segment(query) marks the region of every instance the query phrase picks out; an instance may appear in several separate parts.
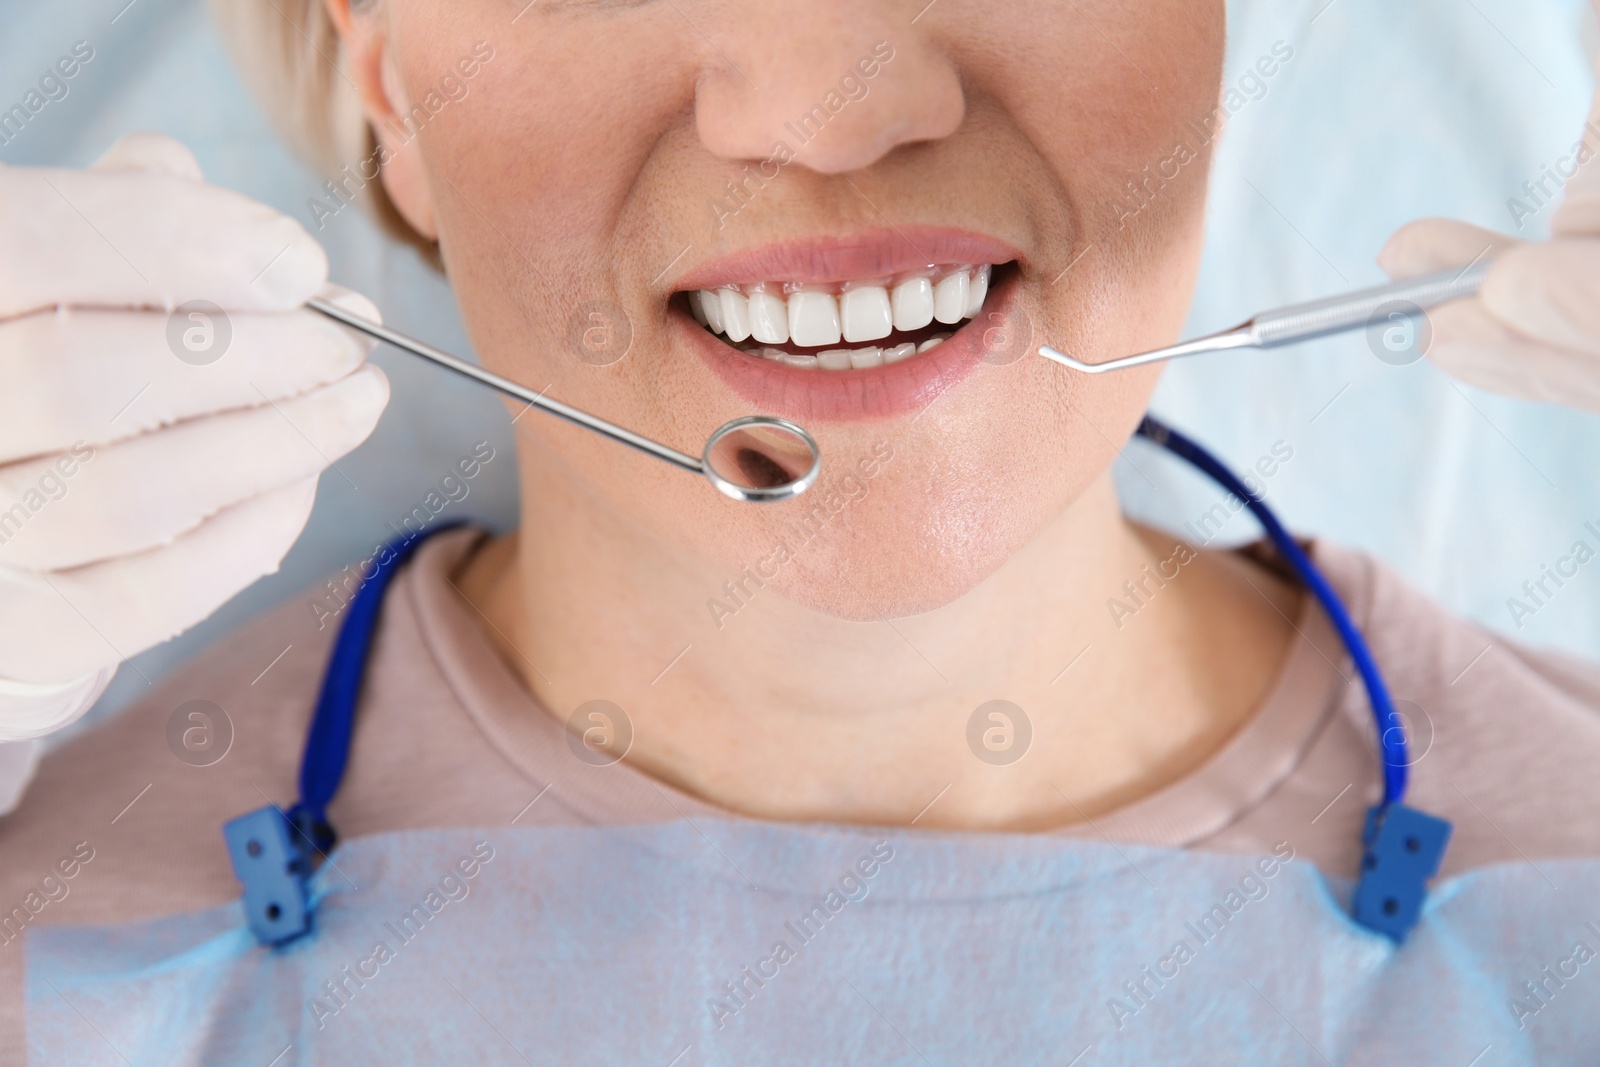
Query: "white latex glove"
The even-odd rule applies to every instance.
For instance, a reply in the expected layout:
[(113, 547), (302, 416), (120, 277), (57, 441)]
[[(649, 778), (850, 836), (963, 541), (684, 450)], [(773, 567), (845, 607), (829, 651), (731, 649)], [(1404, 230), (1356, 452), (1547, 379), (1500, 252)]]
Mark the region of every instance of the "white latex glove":
[(1564, 199), (1556, 209), (1542, 193), (1517, 197), (1529, 211), (1552, 211), (1550, 241), (1527, 242), (1454, 220), (1430, 219), (1413, 222), (1394, 233), (1379, 257), (1379, 263), (1393, 278), (1405, 277), (1465, 264), (1485, 255), (1495, 257), (1478, 297), (1430, 309), (1432, 343), (1426, 354), (1443, 370), (1471, 384), (1513, 396), (1600, 412), (1600, 96), (1598, 92), (1580, 142), (1567, 157), (1569, 171), (1576, 165), (1577, 173), (1566, 180)]
[[(204, 184), (195, 158), (179, 142), (149, 133), (123, 138), (88, 171), (0, 167), (0, 741), (41, 736), (69, 723), (92, 704), (119, 662), (198, 623), (255, 580), (275, 571), (309, 516), (318, 475), (369, 435), (388, 399), (388, 381), (365, 361), (371, 343), (299, 305), (320, 291), (374, 320), (378, 310), (358, 295), (326, 288), (326, 254), (296, 222), (231, 191)], [(196, 300), (211, 301), (224, 315), (169, 315), (168, 309)]]

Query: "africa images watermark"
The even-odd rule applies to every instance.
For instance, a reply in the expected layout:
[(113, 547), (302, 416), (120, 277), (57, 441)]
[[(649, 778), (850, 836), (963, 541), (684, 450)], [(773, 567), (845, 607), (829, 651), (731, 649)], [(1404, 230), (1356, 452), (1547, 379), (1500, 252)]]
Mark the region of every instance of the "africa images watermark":
[(1176, 544), (1169, 556), (1153, 565), (1145, 563), (1137, 580), (1128, 580), (1123, 583), (1121, 595), (1107, 598), (1107, 607), (1111, 618), (1119, 631), (1124, 627), (1128, 618), (1136, 615), (1153, 600), (1157, 592), (1179, 576), (1182, 567), (1198, 558), (1198, 553), (1188, 545), (1180, 542)]
[[(1517, 1021), (1518, 1030), (1525, 1029), (1529, 1019), (1534, 1018), (1549, 1006), (1562, 989), (1570, 982), (1579, 977), (1582, 968), (1598, 957), (1596, 953), (1582, 938), (1574, 941), (1571, 952), (1542, 968), (1535, 980), (1523, 980), (1519, 995), (1508, 997), (1507, 1007)], [(1593, 921), (1584, 921), (1583, 928), (1591, 935), (1600, 940), (1600, 927)]]
[(17, 103), (0, 113), (0, 145), (8, 145), (21, 134), (30, 122), (50, 103), (62, 101), (70, 94), (70, 82), (95, 56), (95, 50), (87, 41), (79, 40), (72, 45), (69, 54), (62, 55), (37, 78), (37, 88), (30, 88)]
[(1600, 139), (1600, 122), (1592, 119), (1584, 124), (1585, 135), (1573, 144), (1568, 154), (1542, 166), (1539, 177), (1523, 181), (1520, 191), (1526, 199), (1511, 197), (1507, 199), (1507, 208), (1513, 222), (1520, 231), (1528, 219), (1536, 216), (1560, 196), (1566, 183), (1572, 179), (1595, 157), (1597, 150), (1591, 142), (1591, 138)]
[[(1248, 506), (1244, 499), (1230, 491), (1221, 502), (1213, 505), (1195, 519), (1184, 523), (1184, 530), (1194, 538), (1194, 543), (1203, 546), (1208, 545), (1229, 521)], [(1263, 500), (1268, 494), (1267, 481), (1276, 475), (1294, 456), (1294, 448), (1283, 440), (1273, 442), (1269, 452), (1259, 457), (1253, 465), (1242, 473), (1241, 480), (1247, 489)]]
[(473, 844), (472, 854), (459, 859), (402, 917), (384, 924), (385, 936), (376, 940), (369, 954), (352, 964), (343, 966), (336, 977), (325, 980), (321, 986), (322, 995), (312, 998), (307, 1004), (319, 1031), (325, 1028), (328, 1020), (349, 1006), (357, 995), (380, 976), (382, 968), (393, 962), (404, 948), (419, 937), (427, 927), (449, 904), (462, 902), (470, 895), (472, 882), (495, 857), (495, 849), (486, 840)]
[(1144, 965), (1135, 977), (1122, 983), (1122, 996), (1113, 995), (1107, 999), (1106, 1006), (1119, 1030), (1125, 1027), (1127, 1020), (1151, 1004), (1163, 988), (1179, 976), (1183, 968), (1198, 958), (1201, 950), (1221, 937), (1230, 921), (1250, 904), (1265, 900), (1270, 893), (1270, 880), (1295, 858), (1295, 849), (1286, 842), (1279, 842), (1273, 848), (1272, 855), (1256, 859), (1254, 868), (1239, 878), (1235, 887), (1228, 890), (1221, 900), (1199, 917), (1184, 924), (1185, 935), (1178, 938), (1153, 965)]
[[(63, 454), (50, 463), (31, 468), (28, 473), (30, 482), (19, 494), (16, 502), (0, 511), (0, 545), (4, 545), (20, 533), (30, 519), (50, 502), (64, 498), (69, 492), (69, 480), (95, 457), (95, 449), (79, 439), (72, 447), (69, 453)], [(43, 471), (34, 478), (33, 471)]]
[[(874, 43), (872, 52), (858, 60), (839, 80), (837, 87), (826, 92), (820, 101), (796, 119), (786, 122), (785, 127), (802, 148), (816, 138), (834, 118), (850, 105), (866, 99), (870, 92), (870, 83), (895, 56), (895, 49), (886, 40)], [(726, 180), (724, 197), (708, 199), (708, 205), (718, 230), (746, 206), (771, 182), (779, 178), (783, 167), (797, 159), (798, 150), (782, 139), (775, 141), (767, 157), (752, 165), (745, 165), (738, 181)]]
[[(1596, 557), (1596, 550), (1587, 539), (1581, 538), (1575, 541), (1567, 553), (1557, 558), (1551, 563), (1541, 564), (1539, 577), (1523, 581), (1521, 589), (1523, 597), (1510, 597), (1505, 604), (1516, 629), (1522, 629), (1527, 619), (1537, 614), (1570, 581), (1579, 576), (1580, 568)], [(1600, 527), (1593, 521), (1584, 523), (1584, 531), (1595, 540), (1595, 544), (1600, 544)]]
[(873, 443), (870, 455), (858, 459), (854, 470), (843, 475), (830, 486), (816, 486), (809, 491), (806, 498), (810, 505), (798, 519), (782, 523), (784, 534), (769, 553), (757, 560), (754, 566), (742, 566), (739, 577), (723, 583), (724, 597), (708, 597), (707, 605), (712, 621), (718, 630), (723, 628), (726, 618), (740, 612), (765, 584), (779, 575), (781, 567), (791, 562), (823, 533), (827, 525), (868, 494), (870, 483), (894, 457), (894, 448), (888, 440), (881, 439)]
[[(1123, 583), (1119, 595), (1107, 598), (1106, 605), (1112, 621), (1119, 630), (1153, 600), (1157, 593), (1178, 577), (1183, 567), (1197, 559), (1199, 555), (1190, 544), (1177, 543), (1167, 557), (1152, 564), (1146, 562), (1138, 576)], [(1232, 519), (1249, 505), (1243, 498), (1231, 492), (1219, 503), (1212, 505), (1194, 519), (1184, 523), (1183, 528), (1197, 546), (1208, 546)], [(1268, 483), (1294, 456), (1294, 448), (1281, 439), (1241, 474), (1241, 480), (1250, 492), (1263, 499), (1267, 497)]]
[(878, 841), (837, 878), (835, 887), (831, 887), (797, 919), (786, 921), (782, 929), (796, 941), (792, 947), (786, 939), (775, 940), (769, 954), (742, 968), (736, 981), (723, 981), (721, 993), (707, 998), (707, 1007), (718, 1030), (724, 1029), (730, 1019), (749, 1006), (757, 994), (781, 974), (781, 968), (799, 957), (799, 950), (819, 936), (826, 925), (850, 904), (864, 900), (870, 893), (870, 883), (895, 856), (895, 849), (886, 841)]
[[(473, 46), (472, 53), (457, 60), (453, 72), (442, 75), (435, 88), (430, 88), (407, 113), (395, 117), (386, 124), (396, 144), (402, 148), (416, 138), (425, 125), (453, 103), (461, 103), (470, 93), (470, 82), (495, 55), (493, 47), (483, 40)], [(372, 152), (353, 166), (346, 163), (335, 179), (323, 183), (328, 199), (308, 198), (307, 209), (319, 231), (324, 228), (328, 220), (356, 201), (369, 182), (378, 179), (382, 166), (394, 158), (390, 150), (380, 139)]]
[(1273, 44), (1269, 52), (1259, 57), (1236, 82), (1225, 88), (1216, 107), (1198, 121), (1191, 119), (1186, 123), (1187, 135), (1175, 145), (1170, 153), (1153, 165), (1145, 165), (1139, 177), (1128, 180), (1117, 204), (1119, 228), (1125, 228), (1129, 222), (1155, 203), (1164, 189), (1179, 177), (1185, 167), (1199, 158), (1221, 131), (1226, 118), (1237, 114), (1249, 104), (1265, 97), (1269, 90), (1269, 81), (1295, 57), (1295, 51), (1287, 42), (1280, 40)]
[(72, 853), (61, 858), (40, 880), (36, 888), (30, 889), (19, 904), (0, 914), (0, 945), (7, 945), (21, 938), (25, 930), (49, 904), (64, 901), (70, 892), (70, 880), (76, 877), (84, 867), (96, 857), (95, 849), (86, 840), (74, 844)]
[[(441, 478), (436, 489), (430, 489), (418, 505), (396, 522), (390, 521), (389, 526), (400, 538), (399, 544), (408, 544), (420, 536), (450, 505), (464, 501), (470, 492), (470, 483), (497, 454), (494, 448), (488, 441), (480, 441)], [(307, 605), (321, 630), (347, 607), (361, 587), (392, 559), (394, 546), (380, 543), (369, 556), (345, 567), (308, 598)]]

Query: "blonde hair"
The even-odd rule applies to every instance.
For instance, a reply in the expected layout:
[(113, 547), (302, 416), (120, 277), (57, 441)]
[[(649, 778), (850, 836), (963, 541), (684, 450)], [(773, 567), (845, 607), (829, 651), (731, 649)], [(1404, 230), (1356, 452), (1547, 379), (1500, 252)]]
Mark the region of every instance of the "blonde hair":
[[(359, 95), (349, 75), (343, 42), (322, 0), (209, 0), (209, 7), (238, 72), (291, 152), (325, 179), (335, 180), (374, 157), (377, 140), (364, 114)], [(418, 233), (400, 216), (379, 180), (366, 181), (355, 197), (386, 233), (416, 247), (433, 266), (440, 268), (437, 244)]]

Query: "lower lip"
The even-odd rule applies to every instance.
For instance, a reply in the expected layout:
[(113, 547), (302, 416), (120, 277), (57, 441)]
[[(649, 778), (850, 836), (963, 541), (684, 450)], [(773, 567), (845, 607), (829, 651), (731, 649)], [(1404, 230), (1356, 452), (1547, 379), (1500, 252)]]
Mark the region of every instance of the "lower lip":
[(1008, 270), (1002, 283), (992, 288), (981, 312), (940, 345), (899, 362), (879, 367), (846, 371), (798, 368), (738, 351), (708, 331), (680, 309), (673, 315), (686, 343), (730, 389), (755, 406), (758, 412), (781, 416), (805, 425), (809, 421), (846, 422), (890, 417), (920, 411), (978, 367), (989, 352), (983, 322), (993, 314), (1009, 318), (1021, 284), (1016, 270)]

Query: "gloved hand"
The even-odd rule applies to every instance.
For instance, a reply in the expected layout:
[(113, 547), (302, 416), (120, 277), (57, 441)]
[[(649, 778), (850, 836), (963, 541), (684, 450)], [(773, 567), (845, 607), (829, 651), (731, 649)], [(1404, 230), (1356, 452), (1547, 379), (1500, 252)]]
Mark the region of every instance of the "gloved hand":
[(122, 660), (186, 630), (280, 563), (309, 516), (318, 475), (369, 435), (389, 397), (386, 377), (365, 361), (371, 342), (299, 306), (319, 291), (371, 319), (378, 311), (362, 297), (326, 287), (326, 254), (296, 222), (231, 191), (204, 184), (194, 156), (171, 138), (138, 133), (120, 141), (88, 171), (0, 167), (0, 741), (41, 736), (69, 723), (92, 703)]
[(1551, 211), (1551, 240), (1527, 242), (1454, 220), (1430, 219), (1413, 222), (1395, 232), (1380, 255), (1379, 263), (1392, 277), (1400, 278), (1465, 264), (1484, 254), (1495, 257), (1478, 297), (1429, 309), (1433, 340), (1427, 354), (1440, 368), (1471, 384), (1513, 396), (1600, 412), (1600, 96), (1598, 92), (1580, 143), (1567, 155), (1565, 197), (1556, 207), (1552, 181), (1517, 198), (1516, 215), (1526, 223), (1528, 216)]

